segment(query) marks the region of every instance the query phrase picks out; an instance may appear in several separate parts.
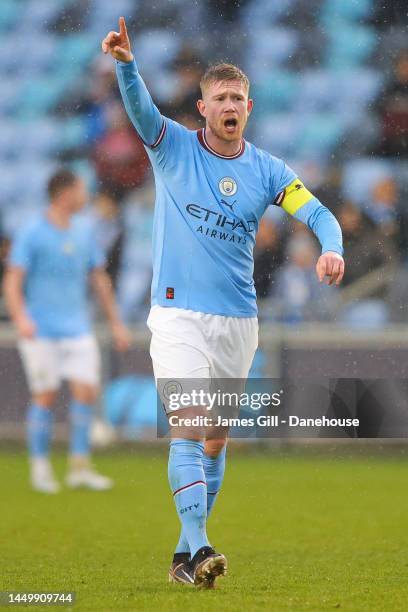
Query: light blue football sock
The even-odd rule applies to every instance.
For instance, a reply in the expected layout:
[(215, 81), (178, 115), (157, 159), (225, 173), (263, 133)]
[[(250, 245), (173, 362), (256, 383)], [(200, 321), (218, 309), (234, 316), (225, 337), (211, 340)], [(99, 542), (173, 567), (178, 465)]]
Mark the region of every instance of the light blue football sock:
[(89, 405), (73, 400), (70, 405), (70, 422), (71, 426), (70, 437), (70, 451), (71, 455), (88, 455), (90, 451), (90, 429), (92, 421), (93, 407)]
[(200, 442), (184, 439), (171, 440), (168, 470), (169, 480), (177, 511), (187, 543), (189, 549), (175, 552), (190, 552), (192, 557), (202, 546), (210, 546), (206, 532), (207, 507), (205, 475), (202, 462), (204, 445)]
[[(204, 452), (202, 461), (207, 485), (207, 519), (210, 514), (223, 481), (225, 470), (226, 446), (224, 447), (217, 457), (209, 457)], [(187, 539), (183, 528), (182, 527), (179, 540), (175, 550), (176, 553), (189, 552), (188, 540)]]
[(30, 456), (35, 457), (47, 457), (49, 453), (53, 424), (53, 415), (52, 410), (33, 404), (28, 408), (27, 419), (27, 429), (28, 445)]
[(210, 514), (220, 489), (224, 478), (226, 454), (226, 447), (225, 445), (221, 452), (215, 457), (211, 457), (204, 454), (203, 459), (203, 464), (207, 485), (207, 517)]

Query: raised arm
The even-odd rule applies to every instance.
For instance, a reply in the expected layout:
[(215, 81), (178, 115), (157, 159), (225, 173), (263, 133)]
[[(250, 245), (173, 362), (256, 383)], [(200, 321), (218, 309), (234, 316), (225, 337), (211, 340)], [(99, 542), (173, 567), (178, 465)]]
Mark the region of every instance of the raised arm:
[(119, 18), (119, 32), (111, 31), (102, 42), (102, 49), (105, 54), (109, 53), (116, 61), (116, 71), (121, 94), (128, 115), (140, 137), (147, 146), (153, 147), (158, 145), (164, 133), (164, 119), (154, 104), (143, 80), (140, 75), (133, 55), (131, 51), (131, 46), (124, 17)]

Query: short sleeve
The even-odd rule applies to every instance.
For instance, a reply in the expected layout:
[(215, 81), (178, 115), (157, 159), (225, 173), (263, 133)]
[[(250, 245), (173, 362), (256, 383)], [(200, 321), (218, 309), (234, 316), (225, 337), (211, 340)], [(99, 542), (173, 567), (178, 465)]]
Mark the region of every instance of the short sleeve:
[(89, 266), (90, 270), (98, 268), (105, 267), (106, 263), (106, 258), (102, 248), (95, 240), (94, 240), (90, 242), (91, 246), (91, 249), (89, 261)]
[(18, 231), (13, 241), (8, 259), (8, 265), (21, 268), (27, 270), (31, 262), (35, 247), (34, 238), (34, 233), (31, 227), (26, 227)]

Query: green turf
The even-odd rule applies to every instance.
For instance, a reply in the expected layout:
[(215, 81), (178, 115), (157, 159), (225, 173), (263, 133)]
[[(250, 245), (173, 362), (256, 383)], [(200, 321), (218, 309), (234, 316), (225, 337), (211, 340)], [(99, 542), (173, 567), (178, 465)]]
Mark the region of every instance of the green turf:
[[(265, 610), (406, 610), (408, 597), (408, 464), (405, 458), (344, 458), (257, 454), (231, 453), (224, 487), (208, 526), (211, 540), (229, 559), (230, 571), (215, 592), (205, 592), (167, 583), (167, 569), (178, 532), (177, 521), (166, 479), (166, 457), (162, 452), (134, 453), (99, 456), (96, 461), (99, 468), (116, 479), (115, 491), (102, 493), (64, 491), (57, 496), (47, 497), (30, 491), (27, 485), (26, 462), (22, 453), (0, 452), (1, 491), (0, 512), (0, 590), (61, 591), (74, 590), (77, 594), (76, 610), (178, 610), (182, 611)], [(60, 454), (55, 460), (59, 476), (63, 475), (64, 461)]]

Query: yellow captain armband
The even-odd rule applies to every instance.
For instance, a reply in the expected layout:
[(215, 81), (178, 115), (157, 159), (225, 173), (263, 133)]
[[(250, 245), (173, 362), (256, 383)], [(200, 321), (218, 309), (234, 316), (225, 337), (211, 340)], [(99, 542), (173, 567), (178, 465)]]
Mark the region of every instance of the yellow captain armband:
[(287, 212), (292, 215), (296, 213), (298, 209), (311, 200), (314, 196), (297, 177), (293, 182), (286, 187), (283, 191), (279, 192), (274, 201), (274, 204), (282, 207)]

